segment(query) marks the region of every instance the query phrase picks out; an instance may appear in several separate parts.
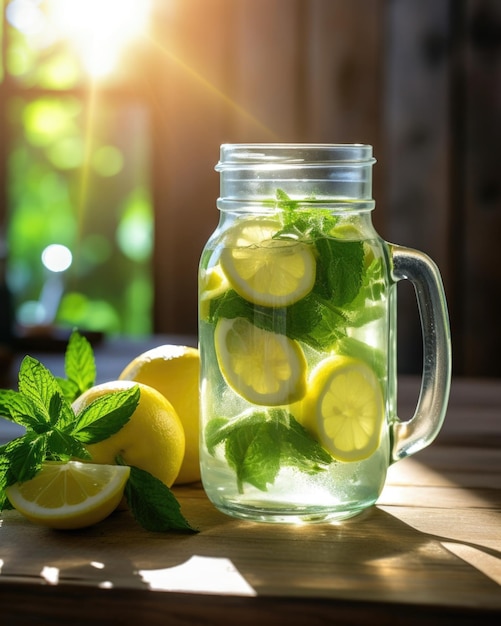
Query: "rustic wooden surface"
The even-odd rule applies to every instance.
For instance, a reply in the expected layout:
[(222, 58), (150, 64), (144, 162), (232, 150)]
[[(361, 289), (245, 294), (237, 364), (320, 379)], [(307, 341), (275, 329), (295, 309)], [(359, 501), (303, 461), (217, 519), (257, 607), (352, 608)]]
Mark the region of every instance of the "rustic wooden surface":
[[(222, 515), (208, 502), (199, 484), (176, 489), (185, 516), (201, 531), (195, 535), (148, 533), (137, 526), (126, 510), (119, 511), (97, 526), (76, 532), (55, 532), (34, 526), (13, 511), (0, 515), (0, 623), (5, 626), (34, 623), (71, 624), (129, 624), (141, 620), (150, 624), (217, 624), (221, 623), (326, 624), (362, 624), (417, 623), (464, 624), (491, 623), (501, 616), (501, 381), (456, 379), (453, 383), (450, 407), (442, 433), (428, 449), (391, 467), (387, 484), (376, 507), (345, 523), (290, 527), (244, 522)], [(417, 394), (417, 379), (405, 378), (400, 382), (400, 415), (406, 419), (411, 414)]]

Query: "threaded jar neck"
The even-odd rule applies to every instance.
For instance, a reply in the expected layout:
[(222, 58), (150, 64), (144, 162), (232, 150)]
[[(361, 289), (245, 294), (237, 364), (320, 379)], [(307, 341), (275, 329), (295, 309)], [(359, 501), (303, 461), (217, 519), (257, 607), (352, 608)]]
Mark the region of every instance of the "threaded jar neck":
[(220, 173), (220, 197), (217, 204), (220, 209), (236, 209), (242, 203), (251, 206), (256, 203), (274, 206), (279, 195), (303, 204), (335, 205), (338, 210), (342, 205), (357, 211), (373, 210), (375, 202), (372, 198), (372, 167), (375, 162), (371, 145), (359, 144), (278, 144), (222, 144), (220, 151), (220, 159), (215, 169)]

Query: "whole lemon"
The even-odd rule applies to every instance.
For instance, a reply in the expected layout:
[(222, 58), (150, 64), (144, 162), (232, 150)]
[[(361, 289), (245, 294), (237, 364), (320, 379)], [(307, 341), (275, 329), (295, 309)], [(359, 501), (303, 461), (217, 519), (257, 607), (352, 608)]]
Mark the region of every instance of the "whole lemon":
[(75, 400), (72, 406), (76, 414), (80, 412), (98, 397), (138, 385), (140, 389), (140, 399), (137, 407), (127, 423), (117, 432), (102, 441), (86, 446), (92, 457), (92, 462), (100, 464), (115, 464), (117, 455), (121, 456), (126, 464), (137, 467), (150, 473), (170, 487), (178, 475), (184, 455), (185, 447), (185, 439), (183, 427), (174, 409), (164, 396), (154, 389), (146, 385), (129, 381), (111, 381), (92, 387)]
[(136, 381), (153, 387), (168, 399), (177, 413), (184, 428), (186, 443), (184, 459), (175, 483), (180, 484), (194, 482), (200, 480), (199, 454), (199, 372), (200, 366), (199, 351), (193, 347), (172, 345), (162, 345), (138, 355), (120, 374), (119, 379)]

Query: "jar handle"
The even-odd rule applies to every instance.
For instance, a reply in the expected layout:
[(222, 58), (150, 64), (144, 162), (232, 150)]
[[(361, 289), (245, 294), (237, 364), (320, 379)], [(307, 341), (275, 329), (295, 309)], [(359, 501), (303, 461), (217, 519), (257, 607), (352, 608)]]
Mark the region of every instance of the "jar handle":
[(444, 289), (440, 273), (436, 265), (426, 254), (412, 249), (390, 244), (390, 253), (392, 261), (392, 277), (395, 282), (405, 279), (410, 280), (414, 287), (420, 316), (423, 340), (423, 368), (419, 398), (414, 414), (410, 420), (406, 421), (395, 420), (391, 426), (392, 442), (391, 459), (392, 463), (415, 453), (427, 446), (434, 440), (441, 428), (446, 412), (450, 389), (452, 363), (449, 321)]

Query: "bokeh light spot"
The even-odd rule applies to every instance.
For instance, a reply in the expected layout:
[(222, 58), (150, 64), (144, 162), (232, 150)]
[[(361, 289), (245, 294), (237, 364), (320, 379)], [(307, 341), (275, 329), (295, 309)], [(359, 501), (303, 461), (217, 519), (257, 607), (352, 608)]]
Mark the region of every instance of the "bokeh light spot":
[(110, 177), (116, 175), (123, 169), (124, 159), (120, 150), (114, 146), (106, 145), (97, 149), (93, 155), (92, 160), (92, 166), (97, 173), (104, 177)]
[(22, 325), (31, 326), (37, 325), (43, 323), (46, 317), (45, 307), (38, 301), (29, 300), (22, 303), (18, 309), (18, 320)]
[(63, 170), (77, 168), (83, 164), (85, 152), (84, 146), (80, 137), (66, 137), (57, 140), (48, 150), (48, 156), (53, 165), (59, 169)]
[(89, 330), (115, 334), (120, 331), (120, 319), (116, 311), (108, 301), (87, 298), (84, 294), (77, 292), (71, 292), (63, 296), (57, 317), (58, 321), (68, 325), (75, 326)]
[(120, 221), (117, 231), (117, 242), (119, 247), (125, 256), (137, 262), (145, 261), (151, 257), (153, 248), (153, 220), (151, 206), (144, 190), (138, 189), (128, 199), (124, 213)]
[(81, 106), (77, 101), (70, 101), (68, 98), (63, 101), (55, 98), (40, 98), (26, 105), (23, 114), (23, 120), (27, 138), (33, 145), (40, 146), (46, 146), (50, 145), (59, 137), (65, 136), (74, 131), (72, 117), (77, 113)]
[(72, 253), (66, 246), (59, 244), (51, 244), (44, 249), (41, 256), (44, 266), (52, 272), (62, 272), (68, 269), (72, 262)]

